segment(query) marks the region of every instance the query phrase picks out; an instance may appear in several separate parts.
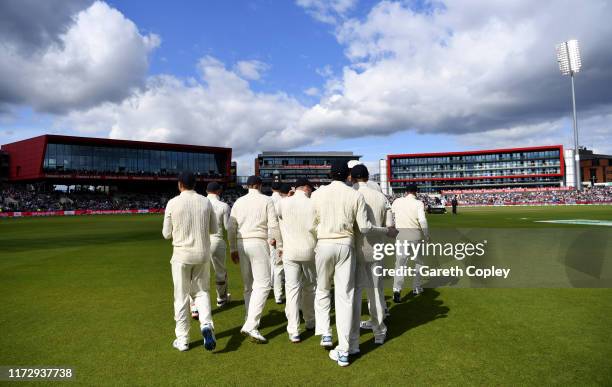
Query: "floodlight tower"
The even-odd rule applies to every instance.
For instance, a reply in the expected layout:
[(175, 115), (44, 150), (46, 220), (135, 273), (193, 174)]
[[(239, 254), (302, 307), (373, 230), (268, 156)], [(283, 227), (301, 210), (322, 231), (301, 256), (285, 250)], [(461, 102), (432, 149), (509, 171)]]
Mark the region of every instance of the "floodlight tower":
[(571, 40), (561, 43), (556, 46), (557, 55), (557, 59), (561, 73), (564, 75), (569, 75), (571, 80), (572, 101), (573, 113), (574, 145), (575, 152), (574, 157), (574, 167), (575, 187), (578, 191), (582, 189), (582, 185), (580, 173), (580, 164), (578, 142), (578, 133), (576, 111), (575, 93), (574, 86), (574, 74), (579, 72), (581, 65), (581, 60), (578, 42), (577, 40)]

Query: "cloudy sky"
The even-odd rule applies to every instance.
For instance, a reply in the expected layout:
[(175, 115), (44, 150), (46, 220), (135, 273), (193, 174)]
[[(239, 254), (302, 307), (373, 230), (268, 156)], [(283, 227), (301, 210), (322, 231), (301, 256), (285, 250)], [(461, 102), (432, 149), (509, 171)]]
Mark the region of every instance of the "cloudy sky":
[(584, 67), (576, 80), (581, 143), (598, 151), (612, 153), (612, 3), (606, 0), (564, 1), (493, 1), (453, 0), (441, 1), (289, 0), (145, 2), (127, 1), (1, 0), (0, 9), (0, 144), (47, 133), (225, 146), (232, 147), (244, 174), (249, 173), (255, 153), (265, 150), (353, 150), (371, 163), (387, 154), (572, 143), (569, 79), (558, 74), (554, 44), (574, 37), (580, 41)]

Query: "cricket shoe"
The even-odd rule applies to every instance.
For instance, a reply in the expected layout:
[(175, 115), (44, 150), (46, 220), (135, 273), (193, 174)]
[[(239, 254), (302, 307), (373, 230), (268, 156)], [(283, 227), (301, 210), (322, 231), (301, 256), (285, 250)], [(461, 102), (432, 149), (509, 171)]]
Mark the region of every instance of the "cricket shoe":
[(385, 319), (389, 317), (391, 315), (389, 309), (386, 307), (385, 306), (384, 317)]
[(423, 288), (419, 286), (413, 289), (413, 292), (414, 296), (417, 296), (423, 293)]
[(190, 348), (189, 347), (187, 343), (182, 343), (177, 339), (175, 339), (172, 345), (174, 348), (182, 352), (186, 351)]
[(374, 343), (378, 345), (380, 345), (384, 344), (386, 338), (386, 334), (381, 334), (379, 335), (375, 335), (374, 339)]
[(207, 324), (203, 326), (201, 331), (204, 341), (203, 345), (206, 350), (211, 351), (215, 349), (216, 347), (216, 340), (212, 326), (209, 324)]
[(293, 335), (294, 334), (289, 334), (289, 340), (293, 343), (299, 343), (301, 342), (301, 338), (299, 334)]
[(242, 334), (248, 338), (251, 342), (259, 344), (267, 343), (267, 339), (256, 329), (251, 330), (247, 332), (248, 331), (241, 331)]
[(361, 321), (360, 324), (360, 329), (367, 330), (371, 330), (373, 329), (371, 320), (367, 320), (365, 321)]
[(281, 305), (282, 303), (283, 305), (285, 301), (284, 300), (284, 299), (280, 298), (282, 299), (277, 299), (275, 300), (276, 304)]
[(327, 335), (323, 335), (321, 339), (320, 344), (322, 347), (329, 348), (333, 346), (333, 343), (332, 336)]
[(349, 365), (349, 354), (346, 352), (341, 352), (335, 349), (334, 349), (329, 352), (329, 357), (334, 361), (336, 361), (338, 365), (344, 367)]
[(393, 294), (393, 302), (396, 303), (400, 303), (401, 301), (401, 293), (398, 291), (394, 291)]
[(222, 307), (228, 304), (231, 300), (231, 294), (227, 293), (226, 297), (223, 299), (217, 299), (216, 303), (217, 307)]

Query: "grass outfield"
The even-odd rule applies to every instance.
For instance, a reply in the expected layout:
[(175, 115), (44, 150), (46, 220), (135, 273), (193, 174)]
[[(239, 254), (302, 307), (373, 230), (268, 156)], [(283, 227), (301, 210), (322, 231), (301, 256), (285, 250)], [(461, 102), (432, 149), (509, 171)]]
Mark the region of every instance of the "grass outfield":
[[(161, 216), (151, 215), (11, 219), (0, 220), (0, 286), (2, 297), (0, 312), (1, 350), (0, 365), (39, 366), (70, 366), (76, 368), (77, 384), (242, 385), (264, 384), (371, 385), (435, 384), (439, 385), (612, 384), (612, 289), (429, 289), (421, 296), (391, 307), (388, 340), (382, 347), (374, 347), (372, 333), (361, 334), (362, 356), (344, 370), (329, 360), (317, 337), (307, 335), (301, 344), (289, 344), (283, 308), (269, 299), (260, 330), (271, 342), (261, 346), (245, 341), (239, 332), (244, 316), (239, 268), (228, 261), (230, 287), (234, 301), (227, 309), (213, 310), (218, 342), (216, 351), (210, 354), (202, 349), (195, 323), (192, 332), (193, 349), (183, 354), (173, 349), (172, 288), (170, 270), (171, 244), (161, 238)], [(429, 215), (431, 227), (551, 227), (535, 220), (566, 219), (612, 220), (612, 206), (566, 207), (460, 208), (460, 216)], [(592, 226), (558, 225), (554, 227), (598, 227)]]

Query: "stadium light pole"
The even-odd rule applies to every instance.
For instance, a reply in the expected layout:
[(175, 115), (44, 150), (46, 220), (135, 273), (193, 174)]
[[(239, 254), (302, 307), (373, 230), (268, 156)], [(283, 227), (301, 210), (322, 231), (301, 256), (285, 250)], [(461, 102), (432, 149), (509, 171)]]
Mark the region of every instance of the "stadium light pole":
[(578, 73), (581, 67), (581, 60), (578, 42), (577, 40), (570, 40), (565, 42), (561, 43), (556, 46), (557, 55), (557, 59), (561, 73), (564, 75), (569, 75), (571, 80), (572, 101), (573, 113), (574, 147), (575, 151), (574, 160), (574, 170), (575, 186), (577, 190), (581, 190), (582, 186), (580, 170), (580, 163), (578, 143), (578, 134), (574, 82), (574, 77), (575, 73)]

